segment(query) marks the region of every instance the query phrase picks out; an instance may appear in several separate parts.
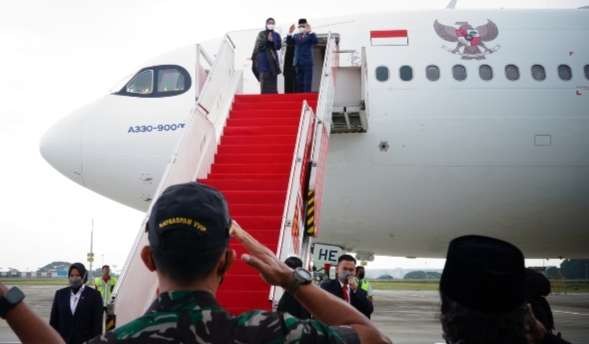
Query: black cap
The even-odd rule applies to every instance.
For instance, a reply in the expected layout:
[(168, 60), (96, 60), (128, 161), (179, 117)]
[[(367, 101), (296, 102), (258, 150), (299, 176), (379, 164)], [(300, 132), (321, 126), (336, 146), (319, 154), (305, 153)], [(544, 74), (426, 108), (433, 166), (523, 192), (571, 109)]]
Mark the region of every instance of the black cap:
[(302, 268), (303, 264), (303, 263), (301, 259), (295, 256), (291, 256), (285, 260), (285, 264), (292, 269), (301, 268)]
[(551, 286), (550, 282), (546, 276), (540, 272), (537, 271), (530, 268), (526, 269), (526, 297), (529, 299), (537, 297), (547, 297), (551, 292)]
[(307, 24), (307, 20), (308, 19), (302, 18), (298, 20), (298, 25)]
[(207, 254), (224, 248), (228, 245), (231, 220), (226, 202), (222, 194), (214, 188), (194, 182), (169, 186), (160, 196), (153, 207), (146, 227), (150, 245), (153, 250), (162, 252), (189, 253), (195, 256)]
[(484, 312), (501, 313), (511, 311), (525, 303), (525, 273), (524, 256), (518, 248), (507, 242), (492, 238), (472, 235), (457, 238), (451, 241), (448, 250), (445, 266), (440, 282), (440, 291), (446, 296), (466, 307)]

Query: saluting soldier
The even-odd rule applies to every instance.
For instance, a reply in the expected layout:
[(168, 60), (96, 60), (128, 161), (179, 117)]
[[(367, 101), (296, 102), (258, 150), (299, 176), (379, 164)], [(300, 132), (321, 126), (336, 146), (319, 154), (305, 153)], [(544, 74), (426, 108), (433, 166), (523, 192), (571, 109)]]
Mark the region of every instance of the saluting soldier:
[[(293, 270), (277, 259), (273, 252), (261, 244), (231, 221), (226, 203), (221, 193), (207, 186), (192, 182), (168, 187), (154, 205), (146, 227), (150, 245), (143, 248), (140, 256), (148, 269), (157, 273), (160, 294), (145, 315), (125, 325), (94, 339), (89, 343), (376, 343), (391, 343), (369, 320), (351, 306), (312, 284), (311, 273), (300, 268)], [(284, 288), (300, 302), (317, 320), (300, 320), (286, 313), (260, 311), (250, 311), (234, 317), (224, 310), (216, 301), (215, 294), (236, 256), (235, 251), (229, 248), (230, 228), (234, 237), (242, 243), (248, 252), (241, 257), (246, 263), (260, 272), (267, 283)]]

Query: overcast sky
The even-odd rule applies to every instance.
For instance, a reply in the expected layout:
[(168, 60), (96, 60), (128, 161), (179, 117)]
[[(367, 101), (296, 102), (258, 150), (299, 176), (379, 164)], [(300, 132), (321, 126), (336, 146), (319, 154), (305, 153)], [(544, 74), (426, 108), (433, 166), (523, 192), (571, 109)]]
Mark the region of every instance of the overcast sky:
[[(260, 27), (268, 16), (274, 16), (279, 23), (291, 21), (299, 17), (325, 17), (375, 11), (413, 9), (440, 9), (446, 6), (447, 0), (389, 1), (294, 1), (269, 1), (123, 0), (20, 0), (0, 2), (0, 153), (2, 160), (0, 176), (0, 268), (35, 269), (53, 260), (84, 261), (88, 251), (91, 219), (95, 220), (95, 249), (97, 264), (108, 263), (121, 267), (140, 224), (143, 214), (97, 195), (68, 180), (50, 167), (39, 155), (39, 142), (42, 134), (55, 122), (75, 109), (103, 95), (122, 78), (136, 70), (142, 62), (174, 48), (218, 36), (229, 30)], [(589, 0), (540, 1), (506, 0), (501, 1), (459, 0), (457, 8), (574, 8), (589, 4)], [(441, 268), (442, 260), (413, 260), (379, 257), (372, 267), (420, 267)]]

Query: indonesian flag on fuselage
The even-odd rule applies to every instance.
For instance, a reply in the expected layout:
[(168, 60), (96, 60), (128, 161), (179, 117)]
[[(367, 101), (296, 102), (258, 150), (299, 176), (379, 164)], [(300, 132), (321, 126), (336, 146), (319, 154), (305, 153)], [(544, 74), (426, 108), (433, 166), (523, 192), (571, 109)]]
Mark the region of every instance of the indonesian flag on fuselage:
[(408, 35), (408, 30), (404, 29), (392, 29), (388, 30), (374, 30), (370, 31), (371, 45), (374, 46), (407, 46), (409, 42)]

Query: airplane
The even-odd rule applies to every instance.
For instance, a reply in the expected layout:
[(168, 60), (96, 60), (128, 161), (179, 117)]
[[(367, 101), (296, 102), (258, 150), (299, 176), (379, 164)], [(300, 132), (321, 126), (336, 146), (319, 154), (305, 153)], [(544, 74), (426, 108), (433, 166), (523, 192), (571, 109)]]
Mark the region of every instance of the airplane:
[[(589, 29), (589, 12), (585, 9), (542, 10), (442, 10), (381, 13), (309, 20), (320, 41), (314, 50), (315, 65), (313, 89), (321, 97), (322, 80), (328, 75), (333, 78), (333, 100), (325, 120), (330, 126), (319, 234), (313, 241), (340, 246), (367, 260), (377, 255), (417, 257), (443, 257), (450, 239), (465, 234), (479, 234), (501, 238), (517, 244), (529, 258), (587, 257), (589, 252), (589, 51), (585, 36)], [(223, 43), (233, 47), (236, 72), (243, 73), (236, 94), (258, 94), (259, 86), (251, 71), (251, 51), (259, 28), (230, 32), (225, 36), (178, 49), (151, 60), (97, 101), (73, 112), (50, 128), (41, 140), (40, 150), (46, 161), (70, 180), (117, 202), (142, 211), (147, 211), (174, 155), (215, 69), (219, 54), (210, 54)], [(328, 51), (338, 62), (324, 71)], [(290, 23), (276, 29), (285, 36)], [(335, 42), (335, 49), (329, 50), (330, 39)]]

